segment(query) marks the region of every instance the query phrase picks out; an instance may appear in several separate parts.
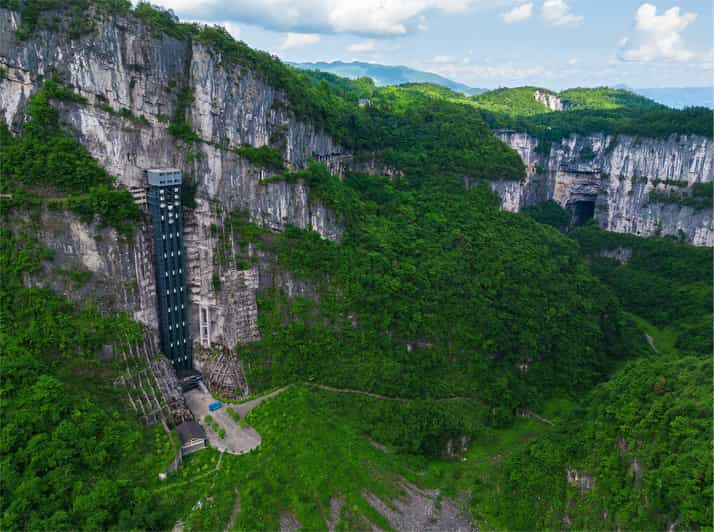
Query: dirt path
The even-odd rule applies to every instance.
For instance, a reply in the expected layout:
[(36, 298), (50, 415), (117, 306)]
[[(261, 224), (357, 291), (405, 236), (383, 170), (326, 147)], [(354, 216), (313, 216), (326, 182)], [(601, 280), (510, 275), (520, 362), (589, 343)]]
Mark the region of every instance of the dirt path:
[(211, 475), (219, 471), (221, 467), (221, 463), (223, 458), (223, 452), (220, 452), (219, 459), (214, 469), (194, 476), (191, 479), (177, 483), (165, 486), (156, 490), (156, 492), (160, 492), (175, 488), (184, 485), (195, 482), (196, 479), (203, 478), (207, 476)]
[(225, 528), (224, 532), (229, 532), (235, 525), (240, 508), (240, 495), (237, 488), (234, 490), (235, 496), (233, 506), (230, 518)]
[[(419, 400), (414, 398), (408, 398), (392, 397), (365, 391), (353, 389), (338, 388), (325, 385), (309, 383), (309, 385), (316, 388), (337, 393), (345, 393), (365, 396), (382, 400), (404, 402)], [(522, 410), (521, 415), (531, 418), (548, 425), (555, 426), (554, 422), (543, 417), (529, 410)], [(463, 401), (475, 401), (481, 403), (478, 399), (459, 396), (435, 399), (434, 402)]]
[(655, 353), (659, 353), (659, 352), (654, 343), (653, 337), (646, 333), (645, 334), (645, 335), (647, 342), (651, 348), (652, 348)]
[(360, 395), (374, 398), (383, 400), (403, 402), (407, 402), (413, 400), (413, 399), (385, 396), (383, 395), (365, 391), (352, 389), (337, 388), (325, 385), (317, 384), (308, 384), (311, 386), (320, 389), (333, 392), (340, 393), (346, 393)]
[(288, 389), (292, 385), (288, 385), (265, 395), (243, 403), (237, 404), (231, 404), (226, 406), (229, 406), (239, 413), (241, 418), (245, 417), (249, 411), (258, 406), (262, 403), (268, 399), (277, 395)]
[(525, 409), (525, 410), (520, 411), (520, 416), (527, 417), (551, 426), (555, 426), (555, 422), (545, 418), (529, 410)]
[[(320, 389), (337, 393), (344, 393), (360, 395), (382, 400), (404, 402), (416, 401), (424, 398), (408, 398), (387, 396), (375, 393), (354, 389), (338, 388), (325, 385), (310, 383), (305, 383), (311, 386)], [(463, 401), (471, 401), (480, 402), (478, 399), (470, 397), (458, 396), (454, 396), (450, 397), (431, 399), (431, 401), (436, 402)]]
[[(338, 393), (346, 393), (360, 395), (388, 401), (407, 402), (419, 400), (421, 398), (408, 398), (387, 396), (370, 392), (354, 389), (338, 388), (319, 384), (305, 383), (315, 388)], [(461, 401), (478, 401), (477, 399), (468, 397), (458, 396), (433, 399), (434, 402)]]

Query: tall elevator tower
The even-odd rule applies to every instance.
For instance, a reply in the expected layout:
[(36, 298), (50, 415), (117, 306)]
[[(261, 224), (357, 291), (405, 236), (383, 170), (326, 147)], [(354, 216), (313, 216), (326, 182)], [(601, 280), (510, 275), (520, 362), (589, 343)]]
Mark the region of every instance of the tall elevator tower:
[(167, 356), (176, 370), (192, 369), (192, 345), (189, 326), (186, 281), (185, 254), (183, 238), (183, 219), (181, 203), (181, 172), (176, 169), (150, 169), (145, 171), (149, 186), (147, 201), (152, 220), (157, 294), (161, 345), (163, 353)]

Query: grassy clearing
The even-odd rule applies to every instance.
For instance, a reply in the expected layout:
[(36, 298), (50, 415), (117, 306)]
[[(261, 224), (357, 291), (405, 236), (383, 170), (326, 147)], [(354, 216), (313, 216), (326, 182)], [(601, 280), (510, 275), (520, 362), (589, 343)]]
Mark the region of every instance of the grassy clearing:
[(674, 347), (679, 337), (679, 332), (672, 327), (659, 328), (655, 326), (648, 321), (634, 314), (627, 313), (630, 318), (641, 328), (644, 333), (650, 336), (653, 340), (654, 345), (657, 351), (661, 353), (676, 353), (679, 351)]
[[(242, 456), (224, 455), (219, 470), (215, 469), (219, 455), (213, 450), (197, 453), (186, 460), (179, 473), (160, 488), (163, 496), (180, 495), (179, 518), (184, 521), (187, 530), (211, 530), (224, 528), (229, 521), (238, 488), (240, 499), (240, 509), (235, 524), (237, 530), (278, 529), (280, 512), (289, 511), (306, 530), (324, 530), (330, 513), (330, 498), (340, 496), (346, 498), (339, 526), (350, 529), (366, 527), (364, 519), (388, 531), (389, 523), (368, 504), (363, 495), (367, 491), (387, 502), (401, 494), (399, 483), (402, 477), (424, 488), (440, 488), (445, 495), (458, 499), (465, 493), (473, 493), (471, 506), (474, 516), (481, 515), (482, 494), (493, 492), (497, 470), (504, 458), (551, 427), (530, 419), (518, 419), (511, 427), (504, 429), (483, 429), (471, 444), (463, 460), (427, 458), (417, 455), (400, 454), (388, 446), (387, 452), (370, 443), (365, 430), (369, 412), (360, 419), (359, 410), (348, 407), (353, 397), (296, 385), (267, 401), (248, 414), (247, 420), (262, 436), (262, 444), (257, 450)], [(361, 410), (378, 409), (385, 401), (372, 398), (360, 398)]]

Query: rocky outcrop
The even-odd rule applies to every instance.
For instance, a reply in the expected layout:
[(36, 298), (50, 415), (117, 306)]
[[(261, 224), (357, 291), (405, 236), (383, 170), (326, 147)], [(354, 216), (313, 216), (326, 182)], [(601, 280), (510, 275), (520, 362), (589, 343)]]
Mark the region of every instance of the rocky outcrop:
[(477, 529), (472, 526), (468, 517), (453, 499), (446, 497), (437, 490), (422, 489), (403, 479), (399, 483), (402, 493), (401, 497), (385, 501), (368, 492), (364, 492), (363, 496), (372, 508), (385, 517), (391, 526), (396, 530), (417, 530), (433, 532), (447, 530), (457, 532), (470, 532)]
[(527, 175), (521, 182), (507, 181), (493, 181), (491, 187), (500, 195), (503, 209), (516, 211), (526, 206), (552, 199), (579, 217), (593, 216), (602, 228), (612, 231), (630, 233), (646, 236), (656, 235), (682, 237), (694, 245), (714, 245), (714, 227), (712, 221), (712, 209), (697, 210), (691, 206), (650, 200), (651, 191), (686, 190), (696, 183), (714, 181), (714, 147), (711, 139), (692, 135), (673, 135), (665, 139), (645, 139), (624, 135), (572, 135), (552, 144), (545, 154), (537, 139), (529, 134), (510, 131), (496, 131), (497, 136), (516, 150), (526, 165)]
[(548, 91), (536, 89), (533, 94), (535, 100), (541, 103), (551, 111), (563, 111), (568, 109), (569, 105), (567, 102), (563, 102), (557, 94)]
[(592, 489), (593, 483), (593, 479), (591, 475), (587, 473), (581, 472), (574, 468), (566, 468), (566, 478), (568, 485), (575, 487), (579, 487), (582, 494)]
[[(117, 356), (120, 360), (121, 373), (115, 382), (125, 388), (128, 404), (144, 422), (151, 423), (167, 418), (176, 424), (191, 417), (186, 408), (175, 373), (167, 359), (159, 355), (157, 328), (156, 296), (152, 255), (152, 241), (146, 233), (146, 224), (140, 224), (132, 238), (121, 237), (113, 230), (83, 223), (72, 213), (44, 209), (35, 221), (38, 239), (51, 250), (52, 259), (43, 262), (43, 270), (30, 275), (26, 280), (28, 285), (50, 287), (57, 293), (82, 305), (95, 304), (102, 313), (127, 312), (133, 319), (148, 325), (144, 331), (144, 340), (136, 344), (128, 344), (121, 338), (114, 338), (114, 346), (107, 346), (99, 356)], [(18, 225), (23, 225), (28, 220), (17, 220)]]
[[(53, 259), (44, 263), (44, 271), (28, 278), (28, 284), (50, 286), (56, 292), (76, 302), (92, 301), (104, 313), (120, 311), (126, 312), (134, 319), (149, 326), (153, 330), (157, 329), (157, 315), (152, 241), (147, 231), (147, 225), (143, 223), (138, 226), (133, 237), (128, 239), (120, 236), (113, 229), (84, 224), (72, 213), (60, 211), (43, 210), (38, 222), (37, 236), (52, 252)], [(67, 282), (65, 275), (57, 272), (86, 272), (86, 282)]]

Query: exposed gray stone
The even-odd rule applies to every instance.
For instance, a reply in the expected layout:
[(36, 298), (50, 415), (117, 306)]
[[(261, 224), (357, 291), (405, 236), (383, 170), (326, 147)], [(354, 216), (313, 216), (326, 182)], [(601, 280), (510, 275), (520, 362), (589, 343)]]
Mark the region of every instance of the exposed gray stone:
[[(493, 181), (490, 186), (501, 196), (502, 208), (511, 211), (517, 211), (526, 206), (552, 199), (564, 207), (570, 207), (577, 202), (586, 201), (595, 203), (595, 218), (600, 226), (607, 230), (648, 236), (659, 235), (683, 236), (694, 245), (714, 245), (714, 229), (712, 209), (697, 211), (688, 206), (650, 202), (649, 194), (653, 189), (666, 190), (673, 188), (663, 181), (676, 181), (691, 187), (694, 183), (714, 181), (714, 147), (711, 139), (693, 135), (673, 135), (665, 139), (645, 139), (624, 135), (610, 136), (597, 134), (585, 136), (573, 135), (553, 143), (547, 156), (537, 153), (538, 139), (528, 134), (509, 131), (497, 131), (497, 136), (516, 150), (526, 165), (527, 175), (523, 181)], [(584, 147), (592, 153), (592, 157), (582, 155)]]

